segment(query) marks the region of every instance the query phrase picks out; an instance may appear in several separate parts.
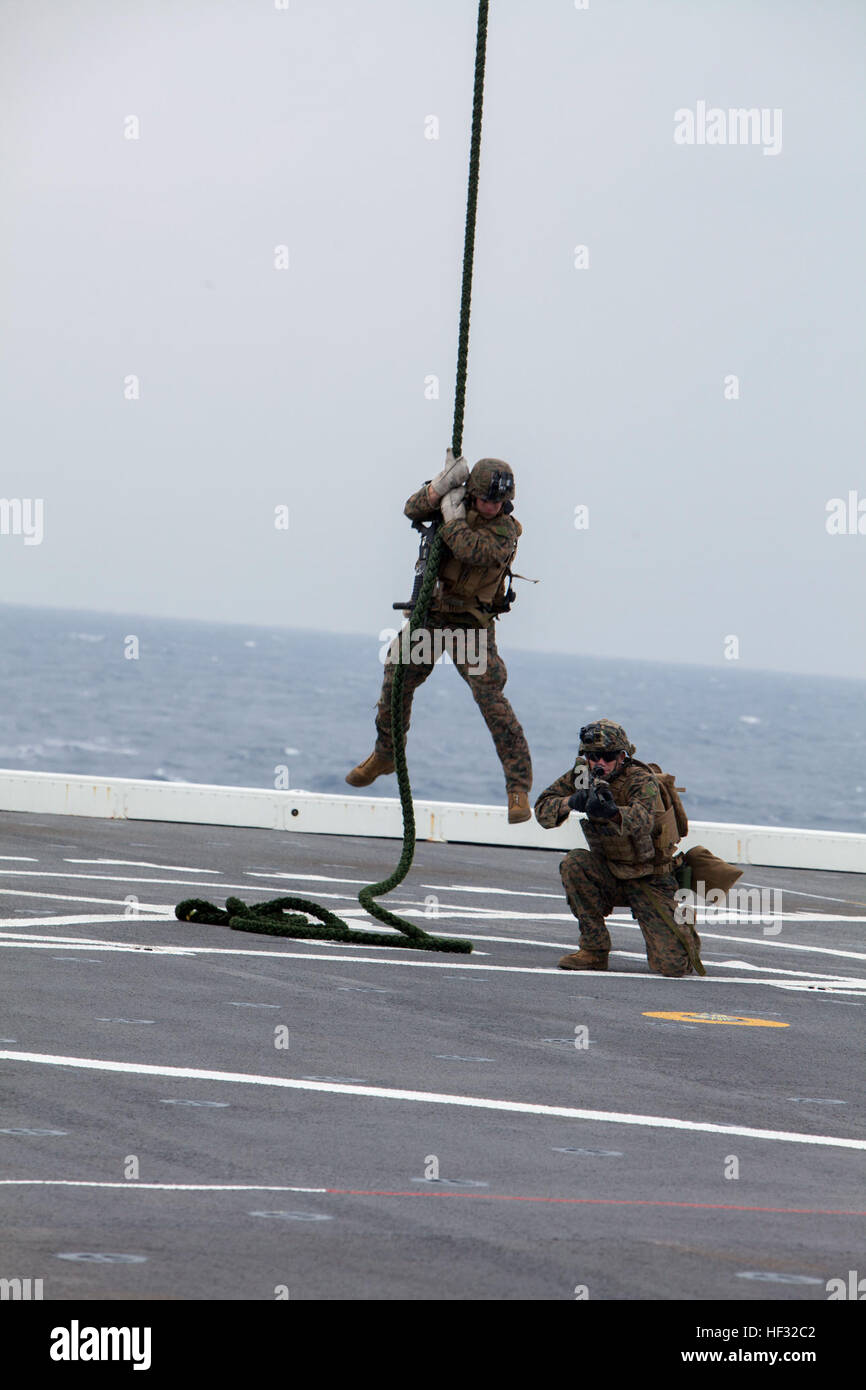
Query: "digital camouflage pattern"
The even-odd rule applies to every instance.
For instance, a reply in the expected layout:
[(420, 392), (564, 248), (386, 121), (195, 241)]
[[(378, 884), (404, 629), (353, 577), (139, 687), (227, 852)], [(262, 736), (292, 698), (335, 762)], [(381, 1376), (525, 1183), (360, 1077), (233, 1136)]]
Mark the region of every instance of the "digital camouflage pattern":
[[(611, 940), (604, 918), (617, 906), (629, 907), (643, 934), (650, 970), (662, 975), (675, 977), (694, 973), (688, 953), (673, 929), (677, 881), (673, 874), (651, 875), (625, 881), (615, 878), (606, 862), (597, 854), (589, 850), (575, 849), (561, 861), (560, 873), (570, 909), (579, 922), (580, 933), (579, 946), (584, 950), (610, 952)], [(700, 952), (700, 939), (692, 924), (678, 923), (677, 931), (690, 942), (696, 955)]]
[[(428, 625), (431, 655), (435, 653), (437, 632), (456, 668), (469, 687), (491, 734), (504, 773), (507, 792), (530, 789), (532, 780), (530, 751), (521, 726), (504, 692), (508, 670), (497, 650), (493, 624), (479, 631), (478, 643), (486, 643), (486, 662), (461, 660), (461, 654), (446, 637), (447, 627)], [(393, 758), (393, 745), (391, 737), (391, 694), (395, 665), (390, 659), (385, 666), (385, 674), (376, 714), (376, 751), (386, 757)], [(403, 709), (404, 729), (408, 731), (414, 692), (431, 674), (435, 662), (413, 661), (404, 665), (404, 688)], [(391, 648), (395, 656), (399, 656), (399, 634)]]
[[(436, 656), (443, 645), (471, 691), (492, 736), (503, 769), (507, 792), (530, 789), (532, 781), (531, 755), (523, 730), (504, 692), (508, 671), (497, 650), (493, 615), (484, 613), (468, 599), (465, 610), (455, 606), (455, 598), (448, 601), (437, 583), (428, 612), (429, 661), (412, 660), (404, 665), (404, 729), (408, 730), (414, 692), (431, 674)], [(486, 519), (470, 506), (466, 521), (457, 519), (440, 526), (444, 546), (439, 575), (446, 569), (486, 570), (496, 577), (513, 559), (522, 527), (509, 513)], [(376, 714), (377, 752), (390, 759), (393, 755), (390, 706), (394, 668), (391, 653), (397, 660), (401, 651), (399, 634), (389, 654)], [(442, 516), (439, 508), (430, 506), (426, 484), (405, 503), (404, 514), (412, 521), (426, 522)], [(468, 635), (462, 654), (447, 637), (448, 630), (462, 627)], [(472, 648), (482, 659), (462, 660)], [(509, 467), (496, 460), (485, 460), (503, 468)], [(475, 629), (470, 643), (468, 629)]]
[[(671, 872), (673, 849), (666, 859), (658, 860), (652, 834), (657, 815), (664, 811), (658, 780), (647, 767), (626, 761), (622, 769), (606, 782), (618, 808), (618, 815), (610, 820), (582, 819), (581, 826), (589, 846), (608, 862), (614, 877), (621, 879), (637, 878), (653, 872)], [(567, 800), (584, 780), (578, 782), (585, 765), (580, 757), (573, 766), (539, 796), (535, 805), (536, 820), (545, 828), (554, 828), (563, 823), (571, 812)]]
[[(592, 951), (610, 951), (610, 936), (604, 920), (616, 905), (629, 906), (643, 933), (651, 969), (666, 976), (692, 973), (689, 956), (679, 937), (683, 937), (699, 953), (700, 942), (692, 924), (675, 920), (677, 881), (673, 873), (673, 844), (660, 856), (651, 834), (663, 807), (658, 781), (648, 768), (628, 761), (607, 783), (618, 808), (618, 815), (607, 821), (583, 817), (580, 824), (590, 848), (573, 850), (561, 861), (560, 872), (569, 905), (580, 926), (580, 947)], [(585, 771), (585, 762), (579, 757), (575, 764), (540, 795), (535, 804), (535, 817), (544, 828), (554, 828), (562, 824), (571, 812), (567, 802)], [(596, 721), (609, 726), (613, 721)]]
[(602, 754), (624, 751), (631, 755), (636, 751), (622, 726), (607, 718), (602, 718), (583, 727), (580, 731), (579, 754)]
[(502, 460), (493, 458), (484, 458), (477, 461), (470, 472), (466, 485), (467, 495), (486, 497), (495, 473), (506, 474), (511, 478), (511, 487), (505, 498), (513, 500), (515, 493), (514, 477), (513, 472), (509, 464)]
[[(473, 507), (465, 520), (456, 519), (441, 525), (440, 530), (445, 547), (460, 563), (475, 567), (500, 568), (508, 566), (513, 560), (522, 531), (520, 524), (512, 515), (501, 512), (494, 518), (483, 518)], [(442, 518), (440, 508), (430, 508), (426, 485), (409, 498), (404, 508), (404, 514), (412, 521), (425, 522)], [(435, 613), (435, 594), (429, 613)]]

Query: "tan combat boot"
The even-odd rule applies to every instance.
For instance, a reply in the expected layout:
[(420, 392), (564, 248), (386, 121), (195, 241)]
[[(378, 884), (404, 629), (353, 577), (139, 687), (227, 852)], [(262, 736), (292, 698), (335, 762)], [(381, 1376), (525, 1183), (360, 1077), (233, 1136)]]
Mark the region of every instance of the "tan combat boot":
[(558, 963), (559, 968), (571, 970), (580, 970), (603, 971), (608, 969), (609, 951), (592, 951), (582, 948), (577, 952), (562, 957)]
[(524, 789), (511, 790), (508, 796), (508, 820), (510, 824), (521, 823), (531, 819), (532, 814), (528, 800), (528, 792)]
[(395, 765), (392, 759), (386, 757), (375, 751), (365, 760), (347, 774), (345, 781), (352, 786), (361, 787), (368, 786), (380, 776), (395, 772)]

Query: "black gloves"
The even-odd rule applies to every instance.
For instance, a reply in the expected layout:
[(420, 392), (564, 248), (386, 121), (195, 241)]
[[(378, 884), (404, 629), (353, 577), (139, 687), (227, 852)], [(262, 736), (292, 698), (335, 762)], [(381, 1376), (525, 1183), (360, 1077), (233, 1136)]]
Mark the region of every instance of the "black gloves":
[(589, 791), (585, 805), (586, 814), (592, 818), (606, 820), (614, 818), (617, 814), (619, 809), (608, 786), (600, 782)]
[(568, 805), (572, 811), (585, 811), (590, 793), (589, 788), (578, 788), (568, 799)]

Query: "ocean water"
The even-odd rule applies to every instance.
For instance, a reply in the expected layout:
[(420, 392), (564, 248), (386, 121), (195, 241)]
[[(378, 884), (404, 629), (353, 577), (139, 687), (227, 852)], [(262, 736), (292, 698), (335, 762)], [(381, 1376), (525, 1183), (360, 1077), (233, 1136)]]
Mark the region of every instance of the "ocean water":
[[(363, 636), (0, 605), (4, 697), (0, 717), (0, 767), (273, 788), (277, 769), (287, 767), (292, 788), (355, 795), (343, 776), (374, 747), (373, 717), (382, 675), (378, 644)], [(732, 663), (710, 668), (509, 650), (504, 624), (498, 642), (510, 674), (506, 691), (526, 731), (533, 757), (535, 796), (573, 763), (579, 726), (594, 717), (609, 715), (625, 725), (641, 759), (658, 763), (688, 789), (683, 802), (693, 819), (866, 832), (866, 682), (750, 671)], [(465, 684), (452, 666), (442, 663), (417, 693), (407, 747), (413, 793), (422, 798), (480, 803), (504, 803), (504, 783), (489, 734)], [(373, 792), (396, 795), (395, 777), (374, 783)], [(138, 638), (138, 659), (124, 657), (129, 636)]]

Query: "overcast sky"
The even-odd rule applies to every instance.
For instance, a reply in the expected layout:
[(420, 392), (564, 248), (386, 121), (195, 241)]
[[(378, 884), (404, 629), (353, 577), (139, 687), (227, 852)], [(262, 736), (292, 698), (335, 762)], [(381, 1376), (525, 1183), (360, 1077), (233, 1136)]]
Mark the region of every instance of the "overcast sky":
[[(418, 539), (401, 513), (405, 498), (440, 467), (451, 429), (476, 14), (475, 0), (289, 0), (285, 10), (270, 0), (4, 0), (2, 7), (3, 340), (4, 498), (43, 500), (42, 543), (0, 534), (4, 601), (369, 633), (373, 645), (410, 587)], [(862, 0), (588, 0), (492, 0), (464, 452), (509, 459), (517, 477), (516, 513), (524, 528), (516, 569), (535, 578), (500, 625), (500, 646), (724, 665), (736, 637), (741, 667), (866, 676), (864, 397), (864, 29)], [(691, 112), (697, 142), (701, 107), (764, 111), (758, 143), (735, 143), (728, 119), (722, 143), (677, 143)], [(829, 502), (863, 502), (863, 534), (829, 534)], [(278, 505), (289, 507), (288, 530), (273, 524)], [(275, 267), (275, 247), (286, 245), (288, 269)], [(132, 375), (141, 397), (124, 399)]]

